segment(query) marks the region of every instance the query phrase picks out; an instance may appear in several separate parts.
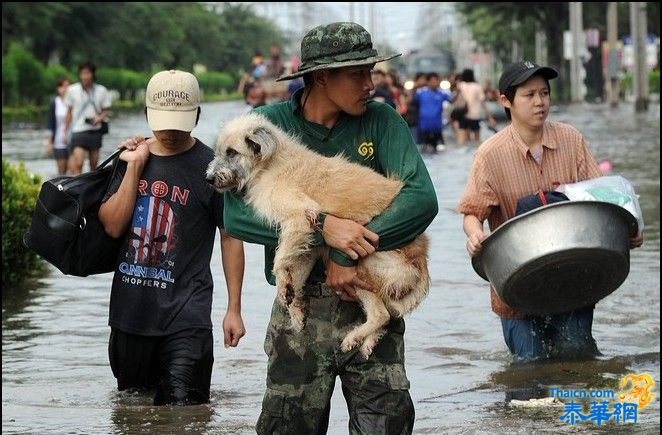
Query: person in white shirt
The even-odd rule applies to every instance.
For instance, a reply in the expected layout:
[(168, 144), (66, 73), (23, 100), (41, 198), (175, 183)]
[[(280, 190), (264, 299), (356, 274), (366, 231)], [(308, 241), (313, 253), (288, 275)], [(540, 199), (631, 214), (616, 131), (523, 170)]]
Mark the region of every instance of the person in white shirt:
[(58, 175), (66, 175), (69, 152), (67, 148), (65, 133), (65, 120), (68, 110), (68, 108), (64, 101), (65, 94), (70, 84), (70, 80), (66, 77), (61, 77), (56, 84), (56, 90), (57, 94), (51, 101), (48, 108), (47, 123), (47, 128), (50, 133), (46, 142), (46, 148), (48, 153), (53, 155), (57, 165)]
[(79, 82), (68, 87), (64, 100), (68, 107), (68, 111), (65, 122), (65, 133), (69, 150), (68, 170), (72, 175), (81, 174), (86, 152), (89, 153), (89, 162), (90, 170), (96, 169), (103, 136), (101, 132), (102, 123), (107, 120), (109, 109), (111, 105), (111, 98), (107, 89), (102, 85), (95, 83), (95, 75), (96, 67), (92, 62), (84, 62), (78, 67)]

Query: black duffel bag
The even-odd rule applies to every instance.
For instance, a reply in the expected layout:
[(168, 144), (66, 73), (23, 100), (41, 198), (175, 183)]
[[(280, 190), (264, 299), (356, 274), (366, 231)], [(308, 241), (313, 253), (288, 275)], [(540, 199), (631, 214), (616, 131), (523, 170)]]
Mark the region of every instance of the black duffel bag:
[(119, 164), (119, 155), (123, 149), (119, 149), (92, 171), (75, 176), (61, 176), (44, 182), (38, 196), (30, 226), (23, 236), (23, 241), (25, 245), (65, 274), (84, 277), (89, 275), (110, 272), (115, 269), (122, 238), (115, 239), (107, 235), (98, 217), (98, 210)]

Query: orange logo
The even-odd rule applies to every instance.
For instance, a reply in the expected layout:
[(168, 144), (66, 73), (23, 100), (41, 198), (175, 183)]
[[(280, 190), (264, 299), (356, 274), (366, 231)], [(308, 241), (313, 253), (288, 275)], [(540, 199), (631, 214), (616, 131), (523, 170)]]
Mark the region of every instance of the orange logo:
[[(620, 384), (621, 393), (618, 394), (622, 402), (623, 401), (637, 403), (639, 408), (642, 408), (651, 403), (656, 394), (651, 392), (655, 385), (653, 378), (648, 373), (643, 373), (638, 375), (634, 374), (627, 375), (621, 379)], [(629, 390), (624, 389), (630, 384)]]

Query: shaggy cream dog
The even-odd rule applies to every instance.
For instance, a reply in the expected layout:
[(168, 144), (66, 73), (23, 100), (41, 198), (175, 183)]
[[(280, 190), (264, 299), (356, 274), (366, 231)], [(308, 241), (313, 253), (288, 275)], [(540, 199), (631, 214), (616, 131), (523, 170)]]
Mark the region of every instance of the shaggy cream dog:
[[(207, 169), (207, 179), (221, 192), (233, 188), (243, 192), (246, 200), (258, 214), (280, 229), (279, 242), (274, 260), (274, 271), (280, 303), (287, 307), (295, 330), (300, 331), (305, 323), (305, 310), (302, 288), (317, 259), (321, 257), (328, 260), (328, 246), (311, 247), (316, 215), (320, 212), (360, 222), (368, 222), (387, 207), (403, 186), (402, 182), (394, 178), (388, 178), (367, 167), (351, 162), (342, 156), (326, 157), (314, 152), (258, 114), (247, 114), (234, 119), (223, 128), (216, 141), (214, 159)], [(389, 251), (378, 251), (360, 260), (357, 266), (358, 276), (372, 285), (379, 292), (357, 289), (358, 297), (366, 314), (366, 322), (352, 329), (343, 340), (341, 347), (344, 352), (360, 345), (362, 354), (367, 358), (383, 333), (391, 315), (400, 317), (414, 309), (427, 294), (430, 280), (427, 265), (428, 240), (424, 234), (405, 246)]]

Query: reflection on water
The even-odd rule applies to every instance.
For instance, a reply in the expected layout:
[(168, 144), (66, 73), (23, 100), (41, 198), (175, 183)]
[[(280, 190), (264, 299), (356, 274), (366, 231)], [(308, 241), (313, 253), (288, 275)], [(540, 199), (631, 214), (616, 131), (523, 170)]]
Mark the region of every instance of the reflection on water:
[[(501, 385), (511, 390), (527, 388), (533, 386), (545, 386), (549, 387), (557, 385), (585, 385), (595, 389), (601, 388), (618, 389), (618, 381), (635, 366), (643, 366), (653, 364), (659, 359), (659, 353), (652, 352), (642, 354), (604, 358), (568, 360), (555, 360), (539, 361), (523, 364), (510, 364), (502, 370), (491, 373), (490, 380), (494, 385)], [(550, 392), (546, 389), (547, 396)]]
[[(487, 285), (473, 270), (465, 250), (460, 216), (453, 210), (462, 191), (475, 147), (450, 144), (443, 153), (423, 156), (436, 187), (441, 211), (429, 229), (432, 288), (428, 297), (407, 319), (407, 369), (416, 410), (415, 434), (525, 433), (659, 433), (659, 397), (640, 412), (637, 425), (607, 425), (599, 428), (588, 421), (574, 427), (560, 420), (562, 407), (518, 408), (509, 405), (510, 400), (547, 396), (550, 387), (585, 388), (616, 388), (621, 377), (629, 373), (650, 373), (659, 386), (660, 362), (659, 146), (659, 105), (640, 115), (624, 104), (616, 110), (594, 105), (560, 106), (551, 119), (571, 122), (585, 134), (597, 159), (611, 159), (615, 172), (632, 181), (640, 197), (646, 228), (645, 247), (631, 252), (631, 272), (622, 287), (598, 303), (595, 311), (593, 333), (603, 357), (578, 361), (550, 361), (514, 365), (501, 336), (500, 320), (491, 312)], [(275, 290), (264, 282), (262, 247), (246, 245), (247, 262), (243, 301), (244, 319), (247, 331), (238, 348), (224, 349), (221, 325), (227, 298), (217, 242), (212, 264), (216, 292), (212, 306), (215, 352), (210, 404), (183, 408), (151, 406), (151, 392), (118, 393), (107, 358), (107, 319), (111, 273), (84, 278), (62, 276), (55, 268), (30, 291), (3, 291), (2, 347), (3, 371), (2, 433), (132, 433), (251, 434), (258, 416), (265, 386), (266, 358), (261, 347)], [(46, 177), (55, 176), (55, 162), (43, 155), (43, 130), (3, 129), (3, 155), (14, 161), (25, 161), (27, 168)], [(205, 103), (195, 135), (211, 146), (220, 124), (246, 110), (242, 102)], [(143, 115), (116, 116), (110, 135), (106, 137), (102, 155), (108, 155), (121, 137), (135, 133), (148, 134)], [(347, 434), (347, 412), (338, 381), (332, 402), (329, 434)], [(485, 129), (483, 139), (492, 134)]]
[[(139, 431), (144, 431), (152, 433), (171, 433), (175, 434), (184, 433), (205, 433), (209, 429), (214, 416), (215, 411), (211, 404), (182, 407), (158, 407), (141, 404), (131, 404), (135, 401), (142, 402), (132, 397), (118, 397), (117, 401), (112, 404), (111, 419), (115, 433), (129, 433)], [(147, 401), (151, 402), (152, 394)]]

